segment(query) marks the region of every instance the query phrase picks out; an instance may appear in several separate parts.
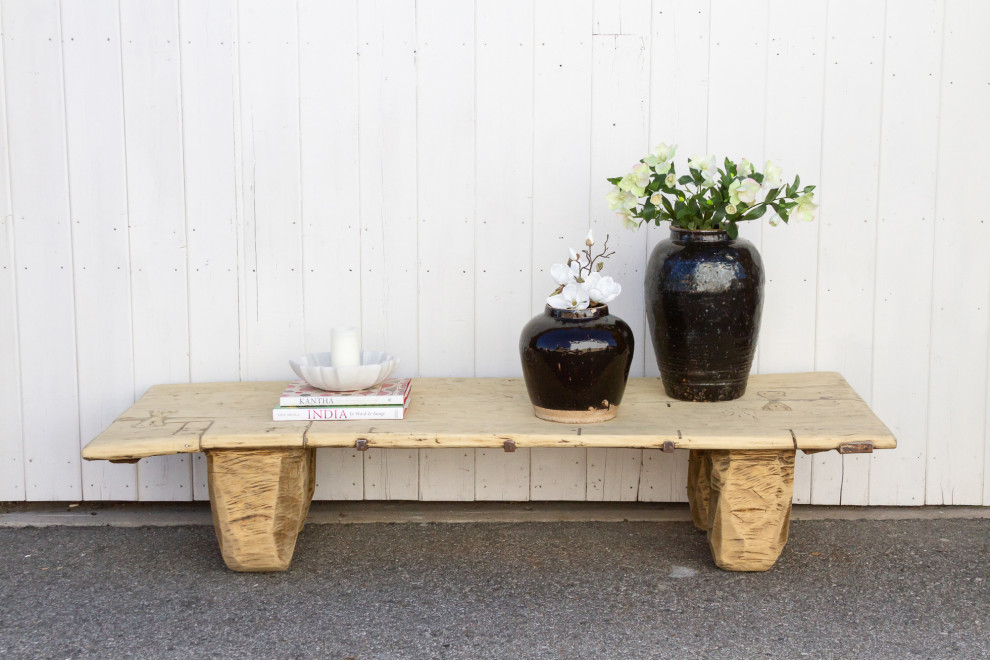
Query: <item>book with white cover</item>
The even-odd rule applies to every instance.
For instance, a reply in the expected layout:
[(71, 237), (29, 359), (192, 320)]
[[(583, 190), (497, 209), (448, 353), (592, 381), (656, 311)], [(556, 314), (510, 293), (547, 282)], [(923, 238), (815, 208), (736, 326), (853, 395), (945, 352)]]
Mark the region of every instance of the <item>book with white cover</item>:
[(402, 419), (409, 403), (408, 398), (404, 404), (394, 405), (354, 406), (320, 406), (298, 407), (277, 407), (273, 409), (273, 421), (341, 421), (374, 419), (381, 420), (397, 420)]
[(411, 378), (391, 378), (369, 389), (353, 392), (331, 392), (315, 388), (301, 380), (291, 382), (281, 394), (279, 402), (280, 407), (345, 406), (361, 406), (404, 405), (408, 400), (411, 389)]

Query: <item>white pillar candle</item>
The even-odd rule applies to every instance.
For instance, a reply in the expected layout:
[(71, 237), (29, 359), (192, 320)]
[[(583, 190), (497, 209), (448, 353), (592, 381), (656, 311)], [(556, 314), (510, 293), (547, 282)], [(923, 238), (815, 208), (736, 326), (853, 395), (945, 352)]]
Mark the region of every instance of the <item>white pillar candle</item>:
[(345, 327), (331, 329), (330, 362), (333, 367), (359, 366), (361, 362), (361, 346), (360, 329), (356, 327)]

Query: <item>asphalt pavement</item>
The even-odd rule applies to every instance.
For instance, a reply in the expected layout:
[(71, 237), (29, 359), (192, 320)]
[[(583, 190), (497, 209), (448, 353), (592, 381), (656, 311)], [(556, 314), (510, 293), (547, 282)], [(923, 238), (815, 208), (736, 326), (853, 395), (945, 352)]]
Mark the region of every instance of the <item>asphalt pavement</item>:
[(908, 520), (798, 520), (792, 523), (790, 540), (775, 568), (765, 573), (728, 573), (713, 566), (704, 535), (684, 521), (310, 524), (301, 532), (291, 570), (276, 574), (239, 574), (224, 568), (212, 528), (196, 524), (161, 527), (1, 527), (0, 536), (0, 658), (678, 658), (990, 658), (990, 518), (936, 518)]

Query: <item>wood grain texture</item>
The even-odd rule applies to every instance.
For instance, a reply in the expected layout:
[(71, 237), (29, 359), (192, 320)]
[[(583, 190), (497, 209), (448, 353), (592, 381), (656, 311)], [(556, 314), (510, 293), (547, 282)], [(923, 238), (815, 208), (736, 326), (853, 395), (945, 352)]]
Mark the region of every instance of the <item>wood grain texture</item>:
[[(720, 568), (736, 571), (764, 571), (773, 566), (787, 541), (793, 492), (794, 451), (735, 451), (717, 450), (708, 452), (710, 471), (708, 482), (708, 539), (715, 562)], [(695, 478), (704, 477), (704, 467), (698, 467)], [(705, 503), (702, 496), (698, 503)]]
[(315, 458), (313, 449), (224, 450), (207, 452), (210, 498), (214, 524), (223, 558), (230, 569), (244, 572), (285, 571), (291, 562), (297, 536), (305, 522), (315, 485)]
[(710, 482), (712, 463), (710, 452), (702, 450), (691, 450), (688, 466), (688, 497), (693, 524), (700, 530), (709, 531), (711, 522), (709, 516), (711, 506), (711, 495)]
[(838, 373), (809, 373), (753, 376), (746, 396), (733, 402), (701, 403), (674, 401), (664, 396), (658, 379), (630, 379), (619, 417), (609, 422), (579, 427), (539, 420), (533, 415), (522, 379), (416, 379), (405, 420), (338, 422), (271, 422), (271, 411), (285, 382), (255, 382), (165, 385), (154, 387), (83, 450), (86, 459), (131, 458), (214, 449), (314, 447), (352, 447), (359, 438), (376, 448), (497, 448), (510, 439), (519, 447), (552, 447), (661, 448), (666, 443), (681, 449), (835, 449), (847, 443), (869, 443), (879, 449), (897, 446), (893, 436)]

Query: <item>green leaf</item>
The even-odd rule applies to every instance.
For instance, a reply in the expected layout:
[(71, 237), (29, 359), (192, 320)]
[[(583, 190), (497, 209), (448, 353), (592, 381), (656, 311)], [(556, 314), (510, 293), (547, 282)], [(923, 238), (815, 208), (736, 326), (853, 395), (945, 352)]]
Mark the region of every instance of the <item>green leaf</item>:
[(757, 219), (761, 217), (766, 213), (767, 207), (765, 206), (760, 206), (752, 210), (747, 213), (744, 219), (747, 220), (752, 220)]
[(614, 185), (618, 185), (622, 178), (623, 177), (616, 177), (612, 178), (608, 178), (607, 180), (610, 184)]
[(763, 174), (758, 172), (754, 172), (751, 176), (753, 179), (762, 184), (764, 179), (764, 175)]
[(665, 210), (672, 216), (674, 215), (674, 209), (671, 203), (667, 197), (663, 196), (662, 195), (661, 200), (662, 204)]
[(647, 190), (651, 192), (658, 192), (660, 188), (662, 183), (662, 179), (658, 178), (652, 180), (650, 184), (647, 186)]
[(777, 196), (779, 192), (779, 188), (774, 188), (768, 193), (765, 199), (766, 202), (770, 202), (774, 200)]
[(725, 223), (724, 228), (727, 234), (733, 239), (738, 238), (738, 228), (735, 222), (729, 222)]
[(692, 176), (688, 175), (683, 175), (677, 180), (679, 184), (684, 185), (692, 182), (693, 180)]
[(724, 165), (725, 171), (728, 175), (731, 171), (731, 176), (735, 176), (736, 172), (735, 164), (726, 157), (725, 157), (724, 161)]

